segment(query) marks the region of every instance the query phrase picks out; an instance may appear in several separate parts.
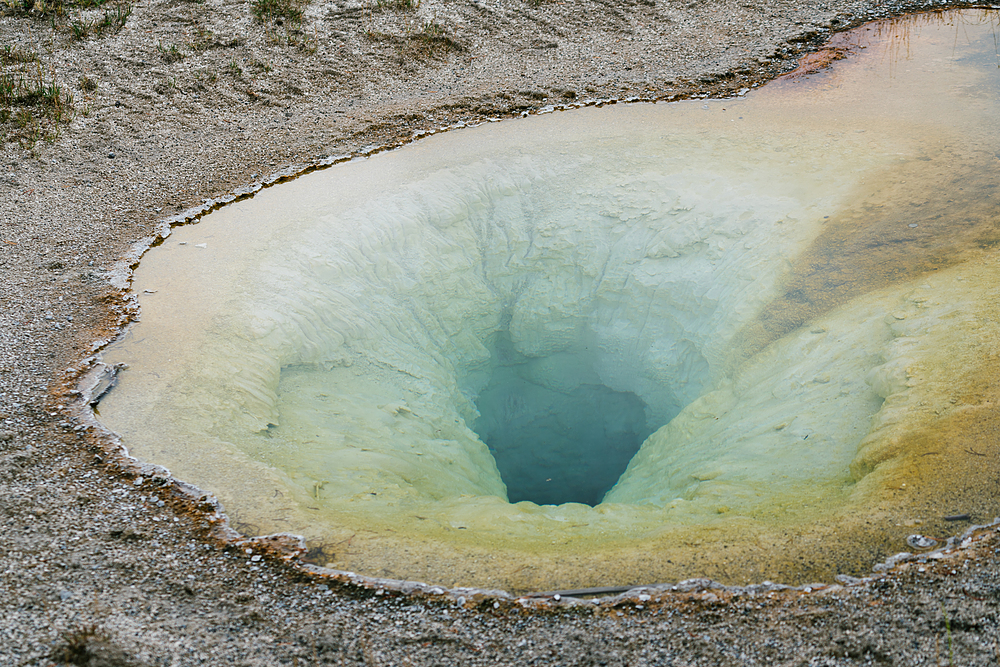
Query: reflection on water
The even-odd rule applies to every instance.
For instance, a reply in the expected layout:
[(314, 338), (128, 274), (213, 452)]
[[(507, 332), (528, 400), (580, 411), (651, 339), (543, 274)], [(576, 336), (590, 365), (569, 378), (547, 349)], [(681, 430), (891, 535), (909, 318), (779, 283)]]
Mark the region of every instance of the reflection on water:
[(998, 511), (996, 420), (997, 325), (1000, 128), (997, 11), (932, 13), (876, 24), (840, 36), (812, 63), (836, 60), (833, 67), (777, 81), (743, 99), (589, 109), (464, 130), (298, 179), (183, 228), (144, 258), (134, 286), (142, 296), (143, 320), (106, 353), (106, 361), (130, 363), (118, 389), (101, 404), (101, 416), (139, 458), (168, 466), (176, 476), (215, 493), (245, 531), (302, 533), (331, 566), (373, 575), (519, 590), (667, 581), (700, 575), (735, 583), (767, 579), (798, 582), (866, 571), (876, 558), (904, 549), (908, 533), (948, 534), (944, 515), (966, 513), (985, 522)]
[[(947, 143), (893, 166), (891, 176), (861, 188), (853, 205), (829, 218), (821, 235), (795, 261), (781, 296), (770, 303), (745, 333), (754, 337), (753, 351), (851, 298), (966, 261), (970, 252), (995, 247), (1000, 238), (996, 209), (998, 156), (988, 143), (977, 145)], [(877, 73), (873, 85), (888, 85), (892, 96), (921, 76), (943, 77), (942, 88), (924, 90), (926, 96), (949, 94), (957, 97), (956, 113), (978, 111), (978, 99), (994, 105), (1000, 77), (989, 75), (990, 65), (1000, 67), (997, 11), (933, 12), (879, 22), (834, 37), (837, 47), (853, 54), (854, 62), (841, 68), (850, 71), (866, 60)], [(919, 105), (907, 117), (919, 116), (919, 124), (946, 123), (944, 107), (934, 110)], [(946, 81), (949, 72), (963, 68), (984, 72), (973, 81)], [(996, 116), (986, 116), (972, 132), (995, 133), (1000, 127)], [(926, 42), (940, 40), (941, 53), (928, 57)], [(838, 86), (837, 72), (823, 72), (820, 77)], [(889, 104), (904, 105), (909, 98), (900, 96)]]

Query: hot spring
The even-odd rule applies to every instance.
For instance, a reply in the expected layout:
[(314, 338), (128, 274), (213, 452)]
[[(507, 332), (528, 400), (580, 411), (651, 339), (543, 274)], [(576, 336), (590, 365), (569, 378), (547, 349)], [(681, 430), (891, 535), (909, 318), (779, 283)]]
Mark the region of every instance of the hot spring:
[(905, 549), (909, 533), (946, 537), (962, 528), (943, 517), (961, 513), (983, 523), (998, 513), (1000, 258), (1000, 78), (996, 42), (997, 13), (986, 10), (912, 17), (839, 36), (849, 56), (820, 74), (782, 79), (738, 99), (589, 108), (464, 129), (300, 177), (180, 228), (143, 258), (133, 286), (141, 301), (142, 319), (104, 353), (106, 363), (128, 363), (118, 387), (99, 404), (101, 422), (120, 434), (132, 454), (218, 496), (238, 529), (249, 534), (303, 534), (322, 564), (363, 574), (515, 591), (660, 582), (701, 575), (732, 583), (771, 579), (794, 583), (868, 571), (877, 559)]

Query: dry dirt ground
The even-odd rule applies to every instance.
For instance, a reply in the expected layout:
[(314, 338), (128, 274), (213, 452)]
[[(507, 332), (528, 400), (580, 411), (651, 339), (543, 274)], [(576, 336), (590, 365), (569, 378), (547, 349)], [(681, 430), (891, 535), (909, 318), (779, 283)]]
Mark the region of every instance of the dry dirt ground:
[[(290, 553), (229, 541), (214, 509), (148, 469), (144, 475), (108, 449), (111, 443), (69, 410), (81, 399), (71, 393), (83, 362), (133, 314), (127, 295), (112, 286), (116, 268), (137, 244), (148, 243), (169, 216), (337, 155), (358, 153), (452, 123), (510, 116), (557, 102), (733, 93), (782, 73), (831, 33), (873, 19), (931, 7), (935, 4), (854, 0), (423, 0), (314, 0), (305, 5), (273, 0), (157, 0), (57, 3), (8, 1), (0, 5), (0, 66), (8, 73), (7, 114), (0, 117), (0, 475), (0, 665), (367, 665), (939, 665), (1000, 664), (1000, 538), (988, 529), (974, 546), (943, 562), (910, 562), (865, 582), (811, 592), (757, 587), (734, 592), (696, 581), (668, 594), (641, 592), (595, 604), (542, 604), (467, 594), (410, 596), (308, 575)], [(36, 98), (15, 100), (12, 91), (34, 86)]]

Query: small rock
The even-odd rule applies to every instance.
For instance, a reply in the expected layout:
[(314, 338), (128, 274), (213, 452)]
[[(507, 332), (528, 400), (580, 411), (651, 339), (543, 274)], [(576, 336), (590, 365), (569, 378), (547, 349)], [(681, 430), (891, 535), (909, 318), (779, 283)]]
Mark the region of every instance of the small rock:
[(910, 546), (917, 549), (928, 549), (937, 545), (938, 541), (932, 537), (916, 534), (906, 537), (906, 543)]
[(73, 594), (68, 591), (64, 590), (59, 592), (59, 597), (61, 601), (65, 601), (71, 599)]
[(144, 534), (138, 531), (132, 526), (125, 525), (111, 529), (109, 532), (110, 537), (128, 542), (139, 541), (146, 537)]
[(10, 431), (0, 431), (0, 442), (7, 442), (12, 441), (15, 435), (14, 432)]

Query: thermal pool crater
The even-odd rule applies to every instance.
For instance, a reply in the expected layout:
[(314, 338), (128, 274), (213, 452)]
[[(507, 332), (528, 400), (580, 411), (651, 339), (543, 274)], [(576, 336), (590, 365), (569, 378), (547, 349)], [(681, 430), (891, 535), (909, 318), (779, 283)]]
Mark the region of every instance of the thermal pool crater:
[[(590, 108), (464, 129), (298, 178), (210, 214), (200, 224), (180, 228), (143, 258), (132, 287), (141, 298), (142, 320), (104, 353), (106, 363), (128, 363), (119, 385), (99, 406), (101, 421), (119, 434), (133, 455), (217, 495), (243, 533), (301, 533), (323, 564), (364, 574), (516, 591), (666, 581), (701, 575), (735, 583), (771, 578), (792, 583), (866, 571), (877, 557), (904, 550), (908, 533), (952, 530), (941, 517), (961, 511), (988, 521), (996, 510), (997, 442), (979, 436), (994, 425), (998, 316), (996, 169), (1000, 153), (997, 69), (988, 67), (997, 12), (975, 11), (898, 22), (841, 37), (848, 47), (869, 44), (827, 72), (777, 82), (740, 99)], [(953, 51), (957, 22), (969, 43)]]

